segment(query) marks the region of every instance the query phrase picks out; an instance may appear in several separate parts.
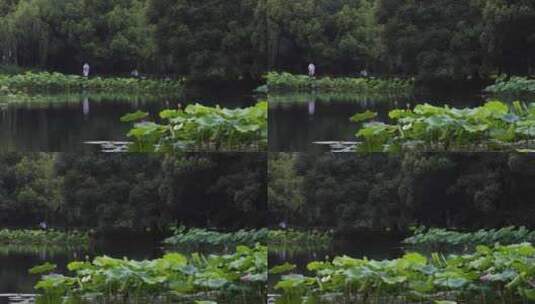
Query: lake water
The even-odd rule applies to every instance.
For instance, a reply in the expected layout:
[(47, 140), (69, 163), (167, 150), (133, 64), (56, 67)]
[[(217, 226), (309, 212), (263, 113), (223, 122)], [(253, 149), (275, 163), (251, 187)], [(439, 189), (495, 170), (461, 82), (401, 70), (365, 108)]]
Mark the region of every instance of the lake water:
[[(143, 234), (132, 234), (124, 235), (124, 233), (119, 235), (102, 237), (92, 243), (89, 248), (70, 248), (60, 247), (26, 246), (22, 247), (1, 245), (0, 250), (0, 304), (24, 304), (20, 300), (28, 300), (31, 304), (37, 291), (33, 288), (41, 276), (28, 274), (28, 269), (49, 262), (57, 265), (56, 273), (69, 274), (66, 265), (72, 261), (93, 260), (94, 257), (106, 255), (115, 258), (125, 258), (136, 260), (145, 260), (161, 258), (167, 250), (162, 245), (162, 240)], [(235, 248), (218, 248), (201, 246), (196, 248), (190, 247), (172, 249), (184, 254), (199, 252), (203, 254), (227, 254)]]
[[(210, 83), (192, 86), (181, 96), (141, 96), (129, 95), (81, 93), (66, 95), (48, 95), (36, 98), (38, 102), (24, 103), (0, 102), (0, 151), (45, 151), (54, 152), (99, 151), (101, 146), (84, 144), (89, 141), (126, 141), (131, 125), (120, 122), (120, 116), (139, 110), (149, 112), (154, 119), (162, 109), (175, 108), (179, 104), (199, 103), (207, 105), (219, 104), (230, 108), (251, 106), (264, 97), (253, 97), (251, 86), (228, 83), (216, 85)], [(358, 126), (348, 120), (356, 113), (369, 110), (378, 112), (380, 120), (387, 120), (388, 111), (394, 108), (412, 106), (418, 103), (426, 102), (439, 105), (447, 103), (453, 106), (474, 106), (482, 104), (485, 100), (476, 92), (463, 90), (401, 97), (391, 96), (370, 97), (357, 94), (330, 95), (316, 94), (271, 95), (267, 97), (269, 104), (269, 152), (328, 151), (327, 147), (314, 144), (319, 141), (354, 141)]]
[(178, 104), (186, 105), (190, 103), (199, 103), (207, 105), (213, 105), (218, 104), (225, 107), (233, 108), (253, 105), (256, 101), (250, 94), (250, 88), (239, 86), (223, 89), (217, 87), (203, 86), (193, 88), (179, 96), (147, 96), (81, 93), (66, 95), (45, 95), (36, 98), (37, 102), (16, 103), (7, 101), (0, 101), (0, 151), (29, 151), (52, 152), (99, 151), (101, 146), (83, 144), (88, 141), (123, 141), (128, 140), (126, 135), (131, 127), (130, 124), (120, 122), (120, 118), (124, 115), (139, 110), (149, 112), (155, 118), (162, 109), (171, 108), (176, 108)]
[(89, 248), (85, 249), (49, 247), (20, 248), (3, 245), (0, 251), (0, 294), (31, 294), (36, 292), (33, 288), (40, 276), (28, 274), (28, 269), (47, 262), (57, 265), (59, 272), (65, 273), (67, 264), (71, 261), (76, 260), (84, 260), (87, 258), (91, 259), (96, 256), (103, 255), (107, 255), (116, 258), (121, 258), (126, 257), (139, 260), (159, 258), (163, 255), (163, 250), (158, 242), (150, 238), (146, 237), (137, 236), (129, 238), (112, 238), (99, 240)]
[(340, 256), (345, 255), (357, 258), (367, 257), (371, 259), (388, 259), (400, 257), (403, 253), (404, 247), (402, 243), (403, 237), (392, 235), (385, 235), (373, 233), (368, 234), (363, 233), (350, 237), (338, 238), (323, 248), (319, 247), (308, 248), (305, 246), (299, 246), (299, 252), (290, 248), (277, 250), (270, 249), (269, 262), (271, 266), (281, 264), (288, 262), (297, 265), (298, 269), (304, 270), (307, 264), (315, 260), (320, 260), (331, 259), (336, 256)]
[[(379, 233), (356, 233), (350, 236), (341, 237), (336, 239), (327, 246), (322, 248), (316, 246), (312, 248), (304, 246), (299, 246), (292, 248), (274, 250), (271, 248), (269, 254), (269, 262), (270, 268), (287, 262), (297, 266), (295, 273), (300, 273), (309, 274), (306, 269), (306, 265), (313, 261), (319, 261), (332, 260), (334, 257), (346, 255), (355, 258), (366, 258), (380, 260), (397, 258), (403, 255), (405, 249), (402, 243), (404, 236)], [(274, 292), (273, 286), (281, 276), (270, 275), (269, 280), (270, 291)]]
[(428, 103), (436, 105), (448, 104), (454, 107), (470, 107), (482, 105), (485, 99), (478, 92), (468, 91), (459, 92), (451, 91), (449, 92), (437, 92), (433, 94), (421, 94), (417, 96), (406, 97), (370, 97), (355, 95), (342, 95), (300, 94), (269, 96), (269, 151), (301, 152), (310, 151), (328, 151), (328, 147), (315, 144), (313, 142), (336, 141), (356, 141), (355, 135), (359, 126), (349, 120), (354, 114), (368, 110), (378, 113), (378, 119), (386, 122), (388, 118), (388, 113), (391, 109), (411, 107), (420, 103)]

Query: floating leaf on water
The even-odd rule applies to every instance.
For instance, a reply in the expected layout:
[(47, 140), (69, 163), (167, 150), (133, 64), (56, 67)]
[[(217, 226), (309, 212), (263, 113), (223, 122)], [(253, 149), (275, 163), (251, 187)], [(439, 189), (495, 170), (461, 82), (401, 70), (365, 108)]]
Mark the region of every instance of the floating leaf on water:
[(48, 273), (54, 271), (57, 267), (57, 265), (56, 264), (52, 264), (48, 262), (44, 263), (46, 264), (39, 265), (32, 268), (29, 271), (30, 274), (37, 274)]
[(274, 274), (280, 274), (292, 271), (293, 270), (296, 268), (296, 265), (285, 262), (287, 263), (281, 264), (283, 265), (278, 265), (274, 267), (269, 270), (269, 273)]
[(357, 122), (365, 121), (373, 119), (377, 117), (377, 113), (376, 112), (372, 112), (368, 110), (366, 112), (358, 113), (353, 116), (352, 116), (350, 120), (353, 122)]
[(139, 121), (148, 117), (149, 115), (149, 113), (140, 111), (138, 110), (137, 112), (131, 113), (125, 115), (120, 118), (121, 122), (132, 122)]

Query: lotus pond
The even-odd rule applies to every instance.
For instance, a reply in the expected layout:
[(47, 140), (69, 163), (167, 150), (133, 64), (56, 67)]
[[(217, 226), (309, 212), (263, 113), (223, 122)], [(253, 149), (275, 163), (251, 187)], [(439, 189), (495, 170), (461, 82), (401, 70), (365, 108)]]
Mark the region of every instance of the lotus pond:
[[(344, 303), (350, 304), (371, 303), (449, 303), (531, 303), (535, 298), (535, 248), (529, 243), (521, 243), (532, 238), (532, 231), (522, 227), (510, 227), (469, 232), (452, 231), (443, 229), (428, 229), (421, 227), (413, 232), (412, 237), (365, 234), (354, 238), (349, 242), (335, 241), (329, 249), (317, 249), (306, 254), (270, 253), (270, 302), (281, 304), (321, 304)], [(488, 245), (476, 245), (475, 241)], [(436, 246), (445, 244), (449, 246)]]
[[(79, 246), (72, 246), (52, 244), (40, 245), (21, 244), (1, 245), (0, 258), (0, 294), (35, 294), (34, 287), (40, 277), (28, 273), (28, 269), (41, 264), (48, 262), (59, 265), (58, 272), (65, 273), (66, 271), (65, 265), (72, 260), (90, 258), (101, 255), (106, 255), (119, 258), (126, 257), (133, 259), (150, 259), (162, 256), (164, 252), (160, 247), (160, 243), (145, 235), (136, 235), (134, 239), (118, 235), (105, 238), (100, 238), (93, 242)], [(5, 297), (0, 296), (0, 303), (8, 303)]]
[(128, 132), (128, 136), (133, 142), (127, 146), (130, 152), (158, 152), (193, 151), (265, 151), (267, 147), (267, 103), (262, 101), (251, 107), (231, 109), (223, 108), (218, 105), (212, 107), (199, 104), (189, 105), (184, 109), (165, 109), (159, 113), (160, 123), (147, 120), (149, 113), (140, 111), (127, 114), (121, 118), (121, 122), (134, 123), (133, 128)]
[(265, 301), (267, 274), (267, 247), (234, 247), (226, 249), (196, 249), (178, 247), (172, 250), (163, 248), (160, 239), (156, 240), (151, 235), (118, 234), (95, 239), (86, 248), (60, 247), (50, 245), (28, 246), (2, 246), (0, 253), (0, 303), (14, 303), (26, 299), (33, 303), (37, 294), (37, 303), (60, 303), (63, 296), (67, 296), (71, 303), (131, 303), (195, 303), (257, 303)]
[(262, 228), (263, 229), (242, 230), (231, 232), (218, 231), (201, 228), (187, 228), (182, 225), (177, 227), (172, 227), (173, 235), (162, 242), (167, 246), (173, 247), (186, 246), (194, 247), (199, 246), (232, 246), (238, 244), (253, 246), (258, 243), (268, 245), (270, 252), (273, 248), (275, 251), (282, 247), (324, 247), (328, 247), (333, 240), (333, 236), (331, 232), (326, 232), (314, 230), (310, 231), (291, 229), (282, 230)]
[[(332, 259), (314, 261), (307, 265), (307, 270), (314, 274), (310, 276), (295, 274), (284, 275), (275, 285), (275, 289), (282, 290), (282, 295), (277, 299), (276, 303), (452, 303), (528, 303), (535, 300), (535, 248), (529, 243), (510, 245), (478, 246), (473, 253), (460, 255), (444, 255), (440, 253), (432, 253), (429, 257), (412, 251), (399, 258), (386, 260), (361, 259), (344, 256), (339, 256)], [(293, 272), (293, 266), (288, 264), (272, 269), (272, 273)]]
[(331, 148), (325, 143), (334, 142), (355, 142), (358, 126), (349, 120), (354, 114), (367, 111), (376, 112), (378, 121), (388, 122), (388, 112), (396, 108), (414, 108), (417, 104), (428, 103), (435, 105), (442, 105), (447, 104), (454, 107), (472, 107), (484, 104), (485, 98), (480, 91), (463, 89), (454, 91), (436, 91), (431, 94), (423, 92), (408, 95), (396, 94), (332, 93), (312, 92), (269, 94), (267, 98), (269, 105), (269, 151), (283, 151), (297, 152), (306, 151), (327, 151)]
[(389, 117), (392, 123), (385, 123), (376, 120), (378, 113), (369, 111), (355, 114), (351, 119), (355, 123), (366, 121), (361, 127), (356, 135), (359, 139), (356, 149), (368, 152), (387, 152), (406, 150), (437, 151), (512, 151), (522, 149), (532, 149), (535, 138), (535, 104), (516, 101), (510, 104), (494, 100), (486, 102), (483, 106), (471, 108), (452, 108), (447, 105), (440, 107), (427, 104), (419, 104), (413, 109), (395, 109), (389, 112)]
[(32, 96), (30, 101), (7, 95), (0, 97), (0, 140), (2, 144), (1, 151), (47, 151), (56, 152), (97, 151), (101, 150), (101, 145), (87, 143), (112, 142), (122, 142), (130, 140), (127, 135), (132, 126), (119, 120), (126, 114), (138, 111), (151, 113), (151, 118), (158, 119), (158, 114), (165, 109), (177, 109), (179, 104), (184, 107), (191, 103), (199, 103), (205, 105), (213, 105), (217, 104), (229, 108), (244, 107), (254, 105), (257, 100), (250, 95), (250, 89), (239, 86), (224, 90), (208, 84), (185, 91), (184, 95), (168, 94), (161, 95), (147, 94), (135, 92), (120, 92), (100, 91), (41, 93)]
[(113, 303), (117, 302), (128, 303), (158, 302), (167, 303), (256, 303), (265, 301), (267, 277), (267, 247), (259, 245), (253, 247), (237, 246), (234, 252), (220, 255), (213, 254), (207, 255), (192, 252), (189, 256), (176, 252), (167, 253), (161, 258), (140, 261), (125, 259), (117, 259), (106, 256), (99, 256), (91, 260), (77, 260), (70, 262), (66, 267), (73, 275), (64, 275), (56, 273), (56, 264), (47, 263), (33, 267), (29, 272), (33, 274), (44, 274), (35, 287), (39, 292), (37, 303), (57, 303), (63, 300), (75, 303)]

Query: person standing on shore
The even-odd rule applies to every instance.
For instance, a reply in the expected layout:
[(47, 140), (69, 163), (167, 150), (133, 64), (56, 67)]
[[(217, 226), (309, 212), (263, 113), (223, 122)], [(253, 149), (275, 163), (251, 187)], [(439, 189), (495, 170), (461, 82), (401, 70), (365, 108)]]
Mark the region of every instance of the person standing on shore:
[(83, 76), (85, 77), (89, 77), (90, 71), (90, 67), (88, 63), (86, 62), (83, 66), (82, 73), (83, 71)]
[(316, 70), (316, 65), (315, 67), (314, 63), (310, 63), (308, 67), (308, 73), (309, 77), (313, 78), (314, 76), (315, 78)]

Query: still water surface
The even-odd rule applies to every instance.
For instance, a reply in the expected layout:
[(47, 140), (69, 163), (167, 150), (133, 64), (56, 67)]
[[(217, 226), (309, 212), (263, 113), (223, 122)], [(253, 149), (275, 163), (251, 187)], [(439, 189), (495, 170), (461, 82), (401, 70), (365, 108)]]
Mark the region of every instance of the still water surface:
[(39, 278), (39, 276), (29, 274), (28, 269), (47, 262), (57, 265), (59, 272), (66, 273), (66, 265), (73, 260), (80, 260), (91, 259), (96, 256), (105, 255), (116, 258), (121, 258), (125, 257), (138, 260), (159, 258), (163, 255), (163, 250), (158, 242), (150, 238), (141, 237), (131, 238), (113, 238), (96, 241), (89, 249), (73, 248), (57, 248), (35, 247), (34, 250), (21, 250), (15, 247), (3, 246), (0, 250), (0, 294), (30, 294), (35, 293), (33, 287)]
[(378, 120), (388, 122), (388, 112), (395, 108), (413, 108), (416, 104), (427, 103), (438, 105), (448, 104), (454, 107), (471, 107), (478, 106), (484, 103), (485, 99), (476, 92), (470, 92), (442, 92), (431, 94), (423, 94), (411, 97), (369, 97), (356, 95), (341, 95), (337, 96), (301, 94), (269, 96), (269, 151), (276, 152), (283, 151), (294, 152), (317, 151), (328, 151), (327, 147), (314, 144), (314, 142), (331, 141), (356, 141), (355, 135), (359, 126), (349, 120), (354, 114), (368, 110), (378, 113)]
[(90, 141), (123, 141), (128, 140), (126, 136), (131, 125), (120, 122), (120, 118), (124, 115), (138, 110), (149, 112), (154, 119), (161, 110), (169, 108), (176, 108), (179, 103), (183, 106), (192, 103), (199, 103), (207, 105), (219, 105), (231, 108), (249, 106), (255, 104), (255, 99), (249, 94), (250, 90), (246, 88), (238, 87), (228, 90), (206, 87), (196, 88), (179, 96), (140, 96), (124, 94), (120, 95), (82, 93), (71, 95), (57, 95), (36, 97), (36, 102), (24, 102), (24, 103), (0, 101), (0, 151), (30, 151), (51, 152), (100, 151), (100, 146), (91, 146), (83, 143)]
[[(381, 260), (398, 258), (404, 254), (404, 247), (402, 242), (405, 237), (400, 235), (393, 235), (373, 232), (371, 233), (358, 233), (336, 239), (328, 245), (324, 247), (319, 247), (309, 248), (301, 246), (291, 248), (277, 248), (277, 251), (270, 247), (269, 254), (269, 264), (270, 268), (287, 262), (297, 266), (295, 273), (300, 273), (309, 274), (306, 269), (306, 265), (313, 261), (320, 261), (331, 260), (337, 256), (349, 256), (355, 258), (366, 258)], [(270, 291), (274, 292), (274, 285), (281, 276), (269, 275), (269, 282)]]
[(357, 235), (351, 238), (336, 239), (329, 245), (322, 248), (318, 247), (313, 248), (299, 247), (300, 250), (297, 251), (290, 248), (277, 250), (270, 250), (269, 261), (271, 266), (281, 264), (287, 262), (298, 265), (298, 269), (304, 270), (307, 264), (313, 261), (331, 259), (337, 256), (341, 256), (346, 255), (355, 258), (385, 259), (398, 258), (403, 254), (404, 247), (402, 243), (403, 237), (399, 236), (388, 236), (373, 233), (369, 234)]

